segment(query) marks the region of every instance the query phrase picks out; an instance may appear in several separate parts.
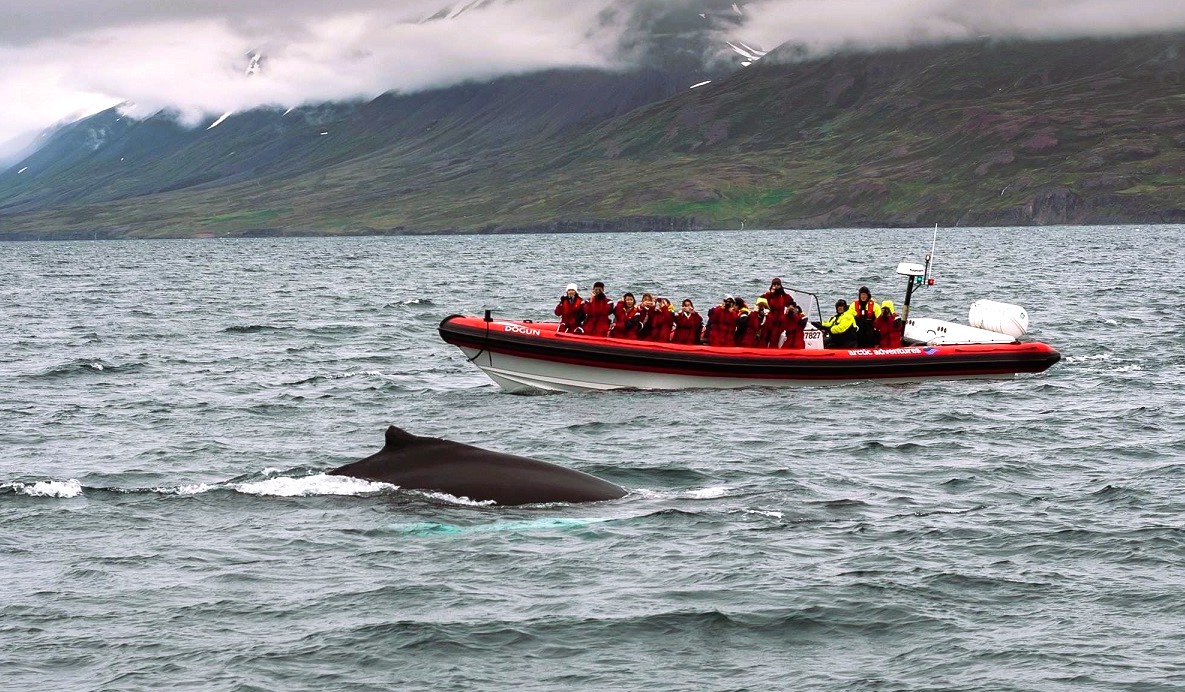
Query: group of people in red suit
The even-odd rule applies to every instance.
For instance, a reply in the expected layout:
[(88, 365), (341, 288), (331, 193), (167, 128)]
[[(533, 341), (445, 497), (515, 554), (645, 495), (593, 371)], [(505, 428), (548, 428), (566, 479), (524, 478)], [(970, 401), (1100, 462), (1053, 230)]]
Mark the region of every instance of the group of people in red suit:
[(768, 291), (756, 300), (752, 309), (742, 299), (726, 296), (721, 303), (708, 310), (706, 322), (696, 310), (690, 298), (684, 298), (678, 311), (668, 299), (644, 293), (640, 303), (628, 292), (616, 303), (605, 295), (603, 282), (595, 282), (589, 300), (581, 297), (575, 284), (569, 284), (554, 311), (561, 321), (560, 331), (597, 336), (683, 344), (795, 349), (805, 348), (804, 331), (807, 325), (807, 316), (778, 278), (774, 278)]

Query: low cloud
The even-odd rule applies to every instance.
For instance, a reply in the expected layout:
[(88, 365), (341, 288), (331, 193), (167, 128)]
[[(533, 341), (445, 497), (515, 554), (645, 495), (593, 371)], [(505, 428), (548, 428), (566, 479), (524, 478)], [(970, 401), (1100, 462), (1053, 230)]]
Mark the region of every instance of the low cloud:
[[(44, 0), (7, 9), (0, 30), (0, 141), (124, 102), (134, 103), (134, 114), (146, 115), (168, 107), (190, 122), (263, 105), (286, 107), (322, 101), (372, 97), (389, 90), (410, 91), (555, 67), (617, 67), (638, 56), (638, 21), (672, 9), (703, 13), (704, 30), (715, 32), (718, 47), (727, 40), (768, 49), (792, 41), (818, 53), (851, 46), (881, 47), (964, 39), (979, 36), (1045, 38), (1055, 36), (1124, 35), (1185, 29), (1185, 4), (1177, 0), (758, 0), (736, 4), (719, 0), (405, 0), (210, 0), (200, 3), (128, 3), (124, 0)], [(263, 51), (263, 68), (250, 78), (245, 75), (252, 51)]]
[(973, 39), (978, 37), (1043, 39), (1064, 37), (1123, 36), (1185, 30), (1185, 3), (1177, 0), (928, 0), (765, 0), (744, 5), (745, 20), (741, 30), (748, 39), (769, 48), (788, 42), (803, 46), (816, 55), (850, 47), (883, 48)]
[[(67, 22), (70, 33), (53, 33), (25, 18), (25, 34), (15, 35), (13, 25), (0, 32), (5, 39), (0, 49), (0, 138), (126, 102), (134, 103), (133, 113), (148, 114), (168, 107), (192, 123), (208, 115), (266, 105), (288, 107), (310, 102), (372, 97), (390, 90), (413, 91), (470, 80), (565, 66), (614, 66), (614, 48), (624, 28), (600, 16), (609, 2), (560, 3), (553, 0), (524, 0), (486, 4), (469, 0), (451, 8), (444, 0), (401, 3), (399, 10), (375, 9), (379, 2), (333, 2), (334, 13), (328, 15), (320, 2), (317, 14), (293, 2), (282, 14), (262, 6), (255, 13), (218, 16), (154, 13), (141, 17), (115, 15), (97, 27)], [(262, 70), (248, 78), (245, 74), (253, 51), (263, 52)]]

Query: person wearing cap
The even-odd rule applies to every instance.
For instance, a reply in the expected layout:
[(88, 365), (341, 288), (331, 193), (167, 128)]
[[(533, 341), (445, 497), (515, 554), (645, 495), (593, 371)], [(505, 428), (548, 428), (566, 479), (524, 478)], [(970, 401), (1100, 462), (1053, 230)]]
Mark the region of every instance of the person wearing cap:
[(850, 310), (846, 301), (840, 298), (835, 305), (835, 315), (831, 318), (818, 325), (824, 332), (827, 348), (853, 348), (856, 344), (857, 329), (854, 313)]
[(903, 325), (895, 313), (893, 301), (887, 300), (880, 305), (880, 312), (875, 321), (875, 328), (878, 334), (880, 348), (900, 348), (902, 344)]
[(681, 310), (674, 317), (674, 333), (672, 337), (672, 343), (691, 345), (699, 344), (701, 332), (703, 328), (703, 318), (695, 311), (693, 301), (689, 298), (685, 298), (681, 304)]
[(564, 294), (555, 308), (554, 314), (560, 317), (560, 325), (557, 331), (579, 334), (583, 334), (583, 324), (585, 320), (584, 302), (578, 292), (578, 287), (574, 282), (567, 285)]
[(848, 309), (852, 313), (858, 330), (856, 338), (857, 346), (861, 348), (869, 348), (876, 347), (878, 339), (875, 324), (880, 312), (880, 308), (872, 298), (869, 288), (865, 286), (861, 286), (858, 292), (858, 300)]
[(793, 297), (783, 289), (782, 280), (778, 277), (774, 277), (771, 281), (769, 290), (761, 296), (768, 301), (769, 307), (769, 315), (766, 319), (767, 340), (776, 348), (785, 328), (784, 324), (789, 306), (795, 303)]
[(708, 317), (705, 329), (705, 342), (711, 346), (734, 346), (737, 317), (737, 312), (735, 308), (735, 299), (730, 295), (726, 295), (722, 302), (708, 311)]
[(624, 339), (638, 339), (642, 324), (642, 320), (634, 295), (630, 292), (625, 292), (621, 300), (614, 306), (613, 313), (614, 321), (609, 336)]
[(603, 281), (597, 281), (593, 285), (590, 297), (584, 304), (585, 321), (583, 325), (584, 333), (589, 336), (608, 337), (610, 329), (610, 317), (613, 307), (613, 303), (605, 294)]
[(738, 345), (751, 348), (767, 348), (769, 344), (767, 330), (770, 317), (769, 302), (763, 297), (758, 297), (755, 303), (755, 309), (749, 311), (747, 316), (742, 325), (741, 321), (738, 317), (738, 330), (740, 338)]

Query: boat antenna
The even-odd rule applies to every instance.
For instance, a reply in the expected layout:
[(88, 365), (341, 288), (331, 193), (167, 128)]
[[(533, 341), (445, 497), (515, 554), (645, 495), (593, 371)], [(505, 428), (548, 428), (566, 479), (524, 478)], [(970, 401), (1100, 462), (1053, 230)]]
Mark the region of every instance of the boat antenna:
[(933, 236), (931, 251), (925, 255), (924, 264), (904, 262), (900, 263), (897, 268), (897, 273), (907, 277), (907, 285), (901, 318), (903, 322), (908, 322), (911, 303), (914, 289), (923, 286), (933, 286), (936, 282), (931, 274), (936, 245), (938, 226), (936, 222)]
[(938, 225), (936, 222), (934, 229), (932, 240), (931, 252), (925, 257), (925, 265), (926, 269), (925, 280), (925, 285), (934, 285), (934, 281), (931, 278), (932, 266), (935, 253), (938, 230)]

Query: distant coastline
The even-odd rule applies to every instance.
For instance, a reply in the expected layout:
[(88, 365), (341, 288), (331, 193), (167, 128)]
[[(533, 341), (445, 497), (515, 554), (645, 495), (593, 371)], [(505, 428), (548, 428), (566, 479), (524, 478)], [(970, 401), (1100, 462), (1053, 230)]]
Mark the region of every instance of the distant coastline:
[[(285, 239), (371, 237), (419, 237), (580, 234), (641, 233), (776, 231), (785, 232), (813, 230), (894, 229), (928, 229), (934, 226), (911, 224), (876, 224), (823, 227), (806, 225), (802, 226), (711, 228), (696, 225), (692, 223), (659, 225), (629, 224), (615, 225), (612, 221), (598, 222), (561, 223), (519, 228), (452, 229), (435, 231), (418, 231), (410, 229), (365, 229), (354, 231), (328, 232), (282, 229), (251, 229), (219, 235), (204, 234), (184, 235), (128, 235), (110, 231), (44, 233), (22, 232), (0, 235), (0, 242), (54, 242), (148, 240), (223, 240), (272, 238)], [(1041, 228), (1058, 227), (1125, 226), (1142, 227), (1185, 226), (1184, 217), (1172, 221), (1122, 220), (1109, 220), (1096, 223), (1063, 224), (990, 224), (976, 223), (938, 224), (942, 229), (969, 228)]]

